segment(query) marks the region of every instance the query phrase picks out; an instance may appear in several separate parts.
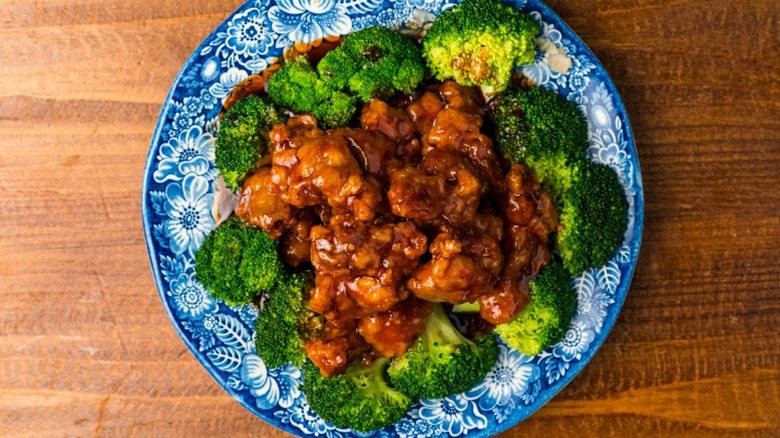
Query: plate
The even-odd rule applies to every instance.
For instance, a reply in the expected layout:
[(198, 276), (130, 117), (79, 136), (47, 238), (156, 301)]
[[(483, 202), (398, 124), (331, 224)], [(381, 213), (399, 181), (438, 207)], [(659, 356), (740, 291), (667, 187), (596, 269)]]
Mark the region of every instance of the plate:
[(522, 73), (541, 86), (577, 103), (587, 118), (590, 131), (589, 158), (608, 165), (617, 172), (629, 203), (629, 223), (624, 242), (605, 266), (587, 271), (573, 282), (578, 301), (576, 313), (564, 340), (532, 358), (501, 345), (499, 361), (485, 379), (467, 392), (442, 399), (417, 401), (402, 421), (370, 434), (359, 434), (326, 423), (313, 413), (297, 386), (302, 379), (299, 369), (289, 366), (269, 370), (254, 351), (253, 327), (258, 311), (253, 305), (232, 308), (210, 296), (194, 278), (193, 254), (215, 223), (210, 212), (214, 198), (213, 183), (218, 173), (214, 163), (214, 147), (219, 110), (231, 89), (251, 74), (262, 71), (277, 60), (293, 40), (309, 44), (329, 35), (343, 35), (374, 24), (414, 31), (426, 27), (440, 11), (456, 4), (457, 0), (270, 0), (244, 3), (206, 38), (181, 69), (167, 96), (151, 142), (144, 175), (142, 194), (144, 232), (151, 266), (162, 303), (180, 337), (213, 378), (242, 405), (267, 422), (292, 434), (334, 437), (360, 436), (395, 437), (419, 437), (445, 435), (477, 437), (493, 435), (512, 427), (538, 410), (582, 370), (605, 340), (616, 319), (627, 294), (640, 247), (643, 219), (643, 193), (639, 164), (626, 112), (612, 80), (590, 50), (552, 10), (537, 0), (509, 2), (531, 14), (542, 26), (542, 36), (568, 55), (572, 66), (562, 74), (550, 55), (538, 54), (534, 64), (522, 68)]

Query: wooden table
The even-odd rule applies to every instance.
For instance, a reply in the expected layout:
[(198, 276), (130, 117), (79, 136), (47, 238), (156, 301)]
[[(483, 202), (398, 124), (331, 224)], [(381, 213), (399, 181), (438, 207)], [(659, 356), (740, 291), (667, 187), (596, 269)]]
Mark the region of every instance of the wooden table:
[[(179, 340), (163, 310), (151, 276), (141, 229), (140, 190), (145, 156), (162, 101), (178, 69), (198, 43), (242, 1), (124, 0), (0, 0), (0, 205), (5, 215), (0, 232), (0, 436), (284, 436), (239, 406), (207, 374)], [(535, 415), (502, 436), (780, 436), (780, 35), (780, 1), (619, 0), (567, 1), (548, 2), (600, 57), (622, 94), (634, 127), (646, 191), (646, 221), (643, 247), (633, 285), (617, 325), (591, 364), (559, 395)]]

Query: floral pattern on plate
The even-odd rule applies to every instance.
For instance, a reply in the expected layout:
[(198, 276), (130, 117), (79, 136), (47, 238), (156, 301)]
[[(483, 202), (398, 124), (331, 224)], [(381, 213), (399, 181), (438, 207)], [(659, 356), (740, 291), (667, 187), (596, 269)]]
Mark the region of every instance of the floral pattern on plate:
[(542, 53), (520, 71), (541, 86), (577, 103), (588, 121), (590, 134), (588, 156), (594, 161), (610, 165), (618, 174), (629, 201), (629, 224), (624, 243), (605, 266), (587, 271), (572, 282), (578, 301), (575, 316), (563, 340), (534, 357), (525, 356), (501, 343), (498, 361), (483, 381), (467, 392), (442, 399), (417, 401), (402, 420), (382, 430), (361, 434), (326, 423), (312, 411), (298, 387), (301, 381), (301, 371), (291, 365), (269, 370), (254, 350), (254, 322), (259, 311), (253, 304), (233, 308), (211, 297), (194, 278), (193, 255), (207, 233), (217, 225), (210, 213), (214, 198), (213, 184), (218, 172), (214, 165), (214, 146), (220, 108), (232, 88), (250, 75), (262, 71), (277, 60), (294, 39), (308, 44), (327, 35), (344, 35), (374, 24), (412, 32), (427, 28), (438, 13), (456, 4), (457, 0), (283, 0), (257, 1), (242, 5), (206, 39), (185, 64), (164, 103), (148, 155), (143, 190), (144, 229), (154, 277), (167, 313), (184, 342), (220, 385), (249, 410), (270, 423), (293, 434), (339, 438), (351, 436), (374, 437), (490, 436), (502, 431), (525, 419), (550, 399), (584, 367), (605, 340), (625, 299), (639, 250), (643, 220), (643, 194), (638, 159), (624, 108), (607, 73), (586, 46), (550, 9), (538, 0), (516, 0), (507, 2), (530, 13), (542, 26), (541, 36), (571, 58), (571, 68), (563, 74), (550, 67), (548, 56)]

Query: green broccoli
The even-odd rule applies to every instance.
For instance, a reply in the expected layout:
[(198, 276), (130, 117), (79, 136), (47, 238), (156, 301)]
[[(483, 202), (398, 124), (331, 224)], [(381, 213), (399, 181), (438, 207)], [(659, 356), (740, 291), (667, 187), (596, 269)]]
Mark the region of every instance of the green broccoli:
[(435, 304), (433, 312), (428, 317), (425, 330), (415, 343), (404, 356), (394, 360), (388, 370), (391, 383), (401, 392), (415, 398), (439, 398), (466, 391), (482, 380), (495, 363), (498, 350), (495, 338), (492, 334), (482, 335), (473, 342), (462, 335), (451, 323), (441, 304)]
[(380, 358), (375, 360), (369, 368), (365, 366), (359, 360), (348, 367), (345, 373), (328, 378), (324, 378), (317, 367), (310, 361), (306, 361), (303, 366), (303, 384), (301, 389), (313, 411), (324, 419), (339, 427), (348, 427), (359, 432), (367, 432), (387, 426), (394, 423), (403, 417), (411, 405), (412, 399), (388, 386), (385, 376), (388, 359)]
[(535, 87), (524, 90), (509, 90), (497, 96), (491, 104), (490, 116), (494, 127), (496, 141), (499, 151), (512, 161), (523, 162), (533, 168), (540, 181), (552, 195), (554, 199), (568, 187), (576, 167), (584, 163), (588, 139), (588, 127), (584, 117), (575, 104), (560, 97), (555, 92)]
[(512, 90), (497, 96), (491, 106), (491, 116), (498, 148), (509, 160), (529, 164), (560, 212), (559, 217), (562, 229), (555, 238), (555, 247), (567, 270), (573, 275), (579, 275), (584, 269), (603, 265), (622, 241), (627, 224), (627, 203), (616, 174), (606, 166), (591, 164), (585, 157), (588, 138), (587, 122), (574, 103), (564, 100), (554, 92), (534, 87), (527, 90)]
[(344, 126), (353, 118), (357, 109), (356, 105), (357, 99), (345, 93), (328, 87), (304, 55), (289, 61), (270, 77), (267, 85), (268, 95), (275, 104), (300, 113), (309, 113), (315, 116), (323, 127), (332, 128)]
[(197, 280), (207, 288), (213, 297), (220, 299), (231, 305), (238, 305), (250, 302), (253, 298), (274, 285), (282, 274), (283, 266), (277, 252), (277, 242), (269, 238), (266, 232), (249, 226), (236, 216), (232, 217), (208, 234), (195, 254), (195, 275)]
[(560, 341), (564, 336), (570, 324), (576, 305), (576, 293), (570, 286), (571, 278), (559, 261), (553, 259), (549, 264), (542, 268), (538, 276), (529, 281), (530, 287), (531, 299), (527, 306), (511, 321), (497, 326), (495, 332), (500, 335), (508, 345), (526, 355), (532, 356), (538, 354), (546, 348)]
[(428, 67), (436, 79), (443, 80), (451, 78), (463, 85), (478, 85), (487, 93), (495, 93), (503, 91), (508, 85), (513, 69), (518, 66), (532, 62), (535, 56), (535, 36), (540, 32), (540, 27), (531, 16), (497, 0), (467, 0), (459, 5), (444, 11), (437, 17), (432, 26), (427, 32), (422, 43), (422, 51)]
[(224, 115), (221, 120), (215, 147), (215, 163), (229, 188), (238, 189), (245, 178), (256, 166), (257, 161), (268, 151), (268, 132), (274, 125), (283, 122), (273, 105), (265, 99), (254, 95), (250, 95), (237, 101)]
[(348, 35), (344, 39), (341, 45), (327, 54), (317, 65), (320, 76), (329, 86), (336, 90), (344, 90), (366, 102), (374, 98), (388, 98), (397, 92), (412, 93), (425, 76), (425, 69), (419, 46), (396, 32), (380, 26), (373, 26)]
[(258, 354), (270, 369), (290, 363), (299, 367), (306, 359), (305, 344), (308, 340), (319, 338), (324, 326), (324, 321), (322, 317), (306, 307), (304, 297), (307, 290), (311, 285), (310, 275), (304, 273), (284, 274), (267, 293), (267, 297), (255, 323), (256, 334), (255, 343)]
[(615, 172), (608, 166), (601, 164), (589, 164), (577, 167), (569, 187), (562, 195), (562, 208), (559, 206), (559, 220), (563, 229), (556, 235), (556, 250), (560, 255), (567, 270), (575, 276), (587, 269), (604, 265), (614, 253), (617, 247), (622, 243), (627, 225), (627, 202), (624, 191)]

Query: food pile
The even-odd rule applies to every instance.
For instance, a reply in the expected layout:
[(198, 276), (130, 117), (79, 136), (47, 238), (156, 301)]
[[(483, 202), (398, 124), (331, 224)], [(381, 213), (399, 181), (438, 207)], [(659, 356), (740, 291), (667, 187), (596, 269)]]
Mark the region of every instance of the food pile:
[(268, 79), (266, 95), (250, 95), (239, 100), (223, 115), (216, 143), (216, 163), (227, 186), (237, 192), (236, 212), (209, 234), (195, 255), (196, 275), (213, 296), (231, 304), (257, 303), (260, 307), (255, 336), (257, 352), (269, 368), (290, 364), (303, 367), (303, 391), (314, 412), (336, 425), (366, 432), (394, 423), (404, 415), (415, 398), (437, 398), (466, 391), (483, 378), (496, 362), (498, 335), (511, 347), (531, 356), (562, 339), (577, 304), (570, 277), (607, 261), (622, 240), (626, 225), (626, 201), (614, 171), (586, 160), (587, 126), (576, 106), (545, 90), (511, 80), (512, 69), (534, 59), (534, 39), (540, 28), (529, 16), (495, 0), (467, 0), (439, 15), (420, 45), (386, 28), (372, 27), (351, 34), (316, 63), (302, 56), (289, 60)]

